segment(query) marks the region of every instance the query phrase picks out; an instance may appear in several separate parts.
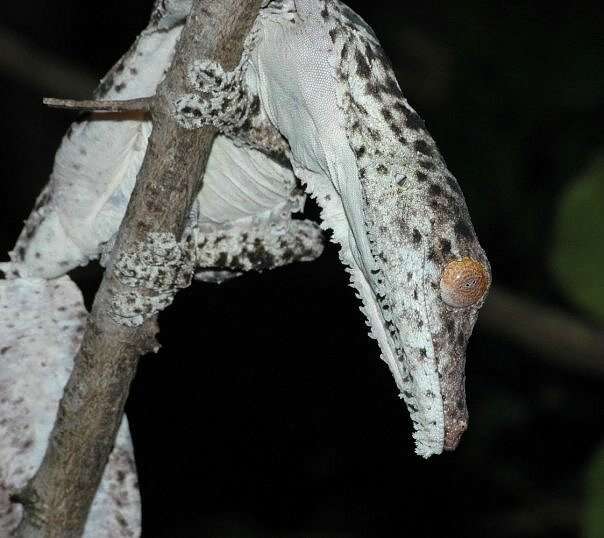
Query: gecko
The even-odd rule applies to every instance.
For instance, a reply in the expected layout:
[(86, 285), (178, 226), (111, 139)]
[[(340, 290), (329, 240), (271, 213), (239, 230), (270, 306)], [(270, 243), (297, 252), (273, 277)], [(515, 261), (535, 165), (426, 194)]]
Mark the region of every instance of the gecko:
[[(182, 126), (194, 128), (208, 122), (253, 147), (255, 139), (241, 125), (267, 123), (285, 137), (289, 146), (288, 156), (294, 172), (321, 207), (322, 228), (333, 230), (332, 240), (340, 244), (340, 258), (349, 273), (371, 331), (393, 376), (413, 421), (416, 452), (424, 458), (456, 447), (468, 423), (465, 389), (465, 349), (491, 282), (491, 270), (486, 254), (478, 242), (460, 186), (447, 167), (423, 120), (404, 98), (391, 65), (374, 32), (362, 18), (339, 0), (276, 0), (263, 8), (248, 38), (247, 51), (237, 70), (227, 73), (211, 62), (191, 62), (190, 78), (198, 84), (198, 94), (180, 96), (175, 103)], [(225, 101), (224, 88), (244, 86), (245, 90)], [(235, 96), (245, 93), (241, 104)], [(212, 100), (200, 95), (210, 93)]]
[[(144, 113), (132, 113), (116, 115), (83, 114), (71, 125), (57, 150), (50, 179), (38, 198), (6, 262), (0, 264), (0, 490), (0, 528), (8, 532), (17, 526), (22, 512), (9, 498), (32, 477), (42, 459), (58, 403), (82, 334), (85, 310), (81, 293), (66, 274), (74, 268), (107, 256), (123, 216), (144, 156), (152, 125)], [(203, 179), (203, 188), (191, 209), (186, 242), (196, 263), (196, 279), (208, 282), (221, 282), (249, 271), (263, 271), (298, 261), (310, 261), (320, 255), (324, 247), (321, 231), (316, 223), (292, 216), (302, 211), (305, 201), (289, 164), (274, 149), (270, 158), (253, 148), (239, 146), (223, 135), (215, 139)], [(149, 23), (122, 58), (106, 73), (94, 95), (100, 99), (120, 99), (152, 95), (170, 64), (178, 39), (192, 2), (156, 0)], [(89, 516), (85, 536), (128, 536), (140, 534), (140, 505), (129, 429), (124, 416), (116, 443)], [(49, 350), (47, 360), (39, 366), (39, 349)], [(44, 386), (32, 401), (29, 386)], [(65, 327), (57, 338), (53, 332), (58, 326)]]
[[(291, 217), (302, 210), (305, 198), (296, 185), (298, 180), (321, 207), (321, 230), (330, 230), (366, 317), (371, 337), (376, 339), (412, 419), (416, 453), (425, 458), (455, 448), (467, 426), (468, 417), (465, 399), (465, 349), (492, 280), (489, 262), (477, 239), (461, 190), (420, 116), (404, 98), (389, 61), (371, 27), (359, 16), (339, 0), (266, 0), (246, 43), (240, 65), (234, 72), (224, 72), (219, 65), (193, 58), (188, 73), (198, 93), (174, 97), (174, 116), (187, 129), (212, 123), (222, 131), (214, 143), (200, 193), (192, 209), (186, 233), (198, 279), (219, 282), (251, 270), (264, 270), (295, 261), (310, 261), (322, 253), (322, 234), (316, 223)], [(116, 116), (89, 114), (73, 124), (58, 150), (52, 174), (10, 255), (11, 261), (0, 266), (7, 283), (42, 278), (50, 284), (75, 267), (107, 253), (124, 214), (152, 127), (148, 118), (138, 113)], [(157, 0), (148, 27), (103, 80), (96, 94), (98, 98), (125, 99), (152, 95), (169, 64), (191, 3)]]

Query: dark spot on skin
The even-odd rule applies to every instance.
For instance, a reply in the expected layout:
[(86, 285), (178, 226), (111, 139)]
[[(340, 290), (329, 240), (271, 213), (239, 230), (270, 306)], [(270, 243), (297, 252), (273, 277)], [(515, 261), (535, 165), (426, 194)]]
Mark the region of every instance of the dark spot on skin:
[(139, 71), (135, 68), (133, 67), (129, 69), (129, 70), (132, 75), (136, 75), (138, 72)]
[(383, 85), (383, 91), (388, 94), (396, 97), (400, 95), (400, 90), (397, 83), (396, 79), (392, 77), (388, 76), (385, 81)]
[(291, 248), (288, 248), (284, 250), (282, 254), (282, 257), (285, 262), (287, 262), (291, 261), (294, 257), (295, 253), (294, 252)]
[(388, 170), (388, 169), (385, 165), (381, 164), (376, 167), (377, 172), (381, 175), (383, 175), (387, 174)]
[(460, 347), (464, 347), (466, 342), (466, 340), (464, 334), (460, 331), (458, 334), (457, 338), (457, 342)]
[(124, 89), (125, 89), (126, 85), (124, 82), (121, 83), (115, 86), (115, 91), (119, 93), (120, 92)]
[(428, 177), (425, 172), (420, 171), (416, 171), (416, 175), (417, 179), (419, 182), (423, 182), (427, 180), (428, 178)]
[(325, 3), (324, 6), (320, 13), (324, 21), (327, 21), (329, 18), (329, 12)]
[(420, 153), (425, 154), (423, 155), (431, 156), (433, 152), (432, 148), (430, 146), (426, 141), (422, 139), (419, 139), (414, 142), (414, 149)]
[(469, 225), (463, 220), (458, 220), (454, 226), (454, 230), (457, 236), (464, 239), (469, 240), (473, 239), (472, 231)]
[(241, 128), (242, 130), (247, 132), (248, 131), (253, 127), (251, 122), (250, 118), (247, 118), (241, 126)]
[(423, 159), (418, 161), (419, 166), (424, 169), (427, 170), (431, 171), (435, 169), (435, 165), (432, 161), (428, 161), (428, 160)]
[(116, 476), (117, 480), (120, 484), (124, 482), (125, 478), (126, 475), (124, 471), (120, 470), (118, 470)]
[(407, 272), (407, 281), (410, 281), (412, 278), (412, 274), (411, 272)]
[(37, 227), (35, 226), (30, 226), (26, 225), (25, 231), (25, 235), (26, 239), (30, 240), (34, 237), (37, 230)]
[(418, 298), (418, 294), (417, 289), (418, 288), (414, 289), (413, 296), (415, 301), (416, 300), (417, 302)]
[(425, 358), (427, 357), (427, 353), (425, 348), (422, 348), (418, 351), (420, 352), (420, 356), (421, 358)]
[(416, 130), (425, 129), (425, 123), (419, 115), (414, 111), (403, 106), (401, 106), (401, 110), (405, 117), (406, 121), (406, 126), (412, 130)]
[(365, 146), (361, 146), (357, 148), (356, 147), (354, 151), (357, 158), (359, 158), (363, 156), (366, 152), (366, 150)]
[(5, 346), (0, 349), (0, 355), (3, 355), (11, 349), (11, 347), (9, 346)]
[(254, 246), (253, 250), (247, 252), (248, 258), (253, 265), (256, 270), (273, 267), (275, 265), (275, 261), (274, 257), (271, 253), (266, 250), (262, 242), (258, 237), (254, 241)]
[(461, 190), (456, 180), (453, 176), (447, 175), (446, 174), (445, 179), (450, 188), (455, 192), (459, 194), (461, 194)]
[(442, 238), (440, 241), (441, 252), (443, 256), (448, 256), (451, 252), (451, 242), (447, 239)]
[(442, 188), (438, 185), (433, 183), (434, 184), (430, 184), (428, 191), (430, 196), (439, 196), (443, 194)]
[(373, 141), (379, 142), (381, 140), (381, 136), (379, 132), (379, 131), (376, 130), (371, 128), (368, 128), (368, 132)]
[(260, 100), (258, 95), (254, 95), (254, 96), (251, 103), (250, 102), (249, 113), (250, 115), (254, 116), (258, 115), (258, 114), (260, 110)]
[(226, 252), (221, 252), (218, 256), (216, 260), (216, 266), (219, 267), (223, 267), (227, 266), (228, 256)]
[(368, 81), (365, 87), (366, 94), (371, 96), (378, 100), (381, 100), (380, 96), (381, 90), (381, 86), (372, 81)]
[(357, 63), (357, 70), (356, 72), (359, 77), (367, 79), (369, 78), (371, 73), (369, 65), (366, 59), (361, 52), (357, 49), (355, 52), (355, 59)]
[(412, 239), (414, 244), (417, 245), (421, 242), (422, 237), (420, 232), (415, 228), (413, 230)]
[[(342, 48), (341, 53), (341, 58), (342, 60), (346, 60), (348, 58), (348, 54), (349, 48), (347, 43), (345, 43)], [(331, 31), (330, 34), (331, 36)]]

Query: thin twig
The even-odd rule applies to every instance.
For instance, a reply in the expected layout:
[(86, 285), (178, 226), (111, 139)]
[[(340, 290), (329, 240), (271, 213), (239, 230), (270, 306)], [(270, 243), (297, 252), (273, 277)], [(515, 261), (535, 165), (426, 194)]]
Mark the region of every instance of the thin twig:
[(259, 10), (261, 0), (196, 0), (181, 35), (171, 67), (156, 92), (157, 98), (151, 113), (154, 124), (147, 151), (117, 237), (110, 262), (94, 302), (86, 331), (60, 404), (57, 417), (42, 464), (20, 495), (25, 499), (24, 516), (16, 534), (21, 538), (68, 538), (81, 536), (90, 506), (99, 484), (121, 420), (124, 406), (140, 355), (155, 348), (156, 321), (153, 317), (137, 328), (116, 324), (110, 316), (112, 297), (129, 291), (114, 274), (114, 261), (133, 251), (154, 231), (181, 237), (191, 205), (197, 194), (215, 133), (213, 128), (187, 130), (178, 126), (173, 118), (170, 96), (192, 91), (187, 75), (189, 59), (207, 58), (221, 63), (225, 69), (231, 69), (239, 62), (244, 40)]
[(85, 111), (86, 110), (101, 112), (116, 112), (139, 111), (146, 112), (150, 110), (154, 101), (154, 97), (147, 97), (124, 100), (82, 100), (51, 98), (47, 97), (43, 99), (43, 104), (53, 108), (77, 110)]

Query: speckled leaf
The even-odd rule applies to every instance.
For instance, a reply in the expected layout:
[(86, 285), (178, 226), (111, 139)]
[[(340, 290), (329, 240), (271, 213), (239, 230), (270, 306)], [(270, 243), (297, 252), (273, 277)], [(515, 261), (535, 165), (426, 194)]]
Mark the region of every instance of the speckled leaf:
[(555, 237), (551, 263), (552, 270), (560, 286), (569, 299), (600, 321), (604, 321), (604, 273), (602, 269), (604, 261), (604, 156), (600, 156), (591, 165), (584, 174), (571, 183), (562, 196), (555, 225)]

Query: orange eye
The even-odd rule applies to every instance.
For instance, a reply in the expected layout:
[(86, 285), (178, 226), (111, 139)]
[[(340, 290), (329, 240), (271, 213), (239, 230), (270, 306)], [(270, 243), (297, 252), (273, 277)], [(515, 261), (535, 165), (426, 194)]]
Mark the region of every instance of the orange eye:
[(468, 257), (452, 261), (447, 264), (443, 271), (440, 283), (441, 296), (444, 302), (453, 307), (467, 307), (476, 303), (484, 296), (490, 285), (490, 278), (488, 270), (479, 262), (471, 258)]

